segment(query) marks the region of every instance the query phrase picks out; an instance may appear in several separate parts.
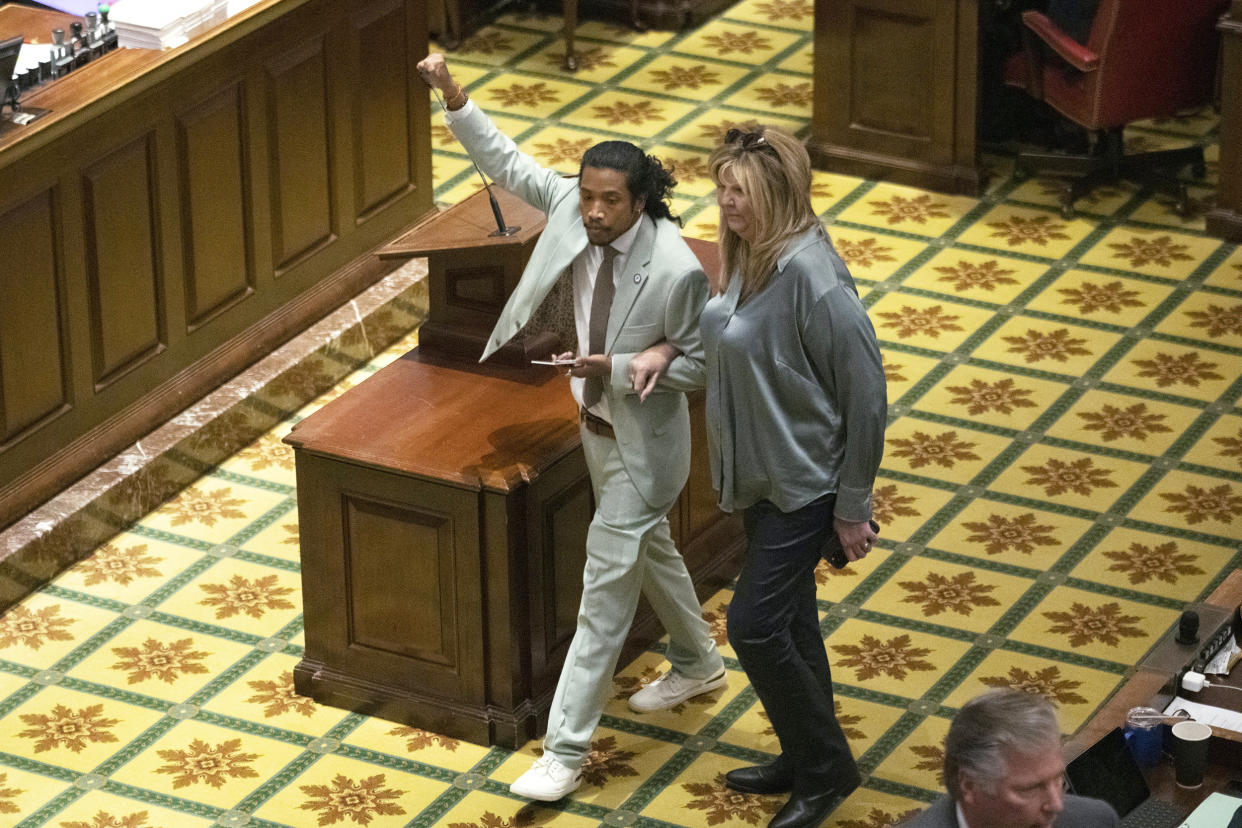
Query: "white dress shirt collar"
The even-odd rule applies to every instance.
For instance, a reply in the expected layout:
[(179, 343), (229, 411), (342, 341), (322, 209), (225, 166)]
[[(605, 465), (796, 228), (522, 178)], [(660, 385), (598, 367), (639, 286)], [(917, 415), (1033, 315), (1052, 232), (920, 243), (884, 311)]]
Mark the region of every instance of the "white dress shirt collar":
[(634, 243), (641, 224), (645, 218), (645, 214), (640, 214), (638, 218), (633, 225), (610, 243), (612, 247), (618, 251), (618, 259), (624, 261)]

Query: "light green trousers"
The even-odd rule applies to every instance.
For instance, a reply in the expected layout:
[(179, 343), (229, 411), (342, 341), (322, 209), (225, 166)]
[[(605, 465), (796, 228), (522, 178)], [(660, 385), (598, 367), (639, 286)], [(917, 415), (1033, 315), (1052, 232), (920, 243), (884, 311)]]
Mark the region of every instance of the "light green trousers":
[(642, 590), (669, 635), (668, 660), (683, 675), (702, 679), (718, 673), (724, 665), (705, 622), (688, 571), (671, 538), (667, 516), (671, 503), (654, 508), (642, 498), (626, 471), (616, 441), (579, 428), (596, 501), (596, 511), (588, 531), (582, 597), (576, 628), (552, 702), (544, 749), (568, 767), (580, 767), (590, 752), (590, 740), (612, 690), (612, 678)]

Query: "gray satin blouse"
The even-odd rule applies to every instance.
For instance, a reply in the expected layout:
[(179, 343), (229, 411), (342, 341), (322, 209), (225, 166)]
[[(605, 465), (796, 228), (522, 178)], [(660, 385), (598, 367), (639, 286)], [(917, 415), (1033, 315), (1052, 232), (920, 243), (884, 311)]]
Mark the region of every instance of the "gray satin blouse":
[(765, 498), (787, 513), (825, 494), (836, 493), (835, 516), (856, 523), (871, 518), (873, 484), (882, 457), (886, 412), (886, 384), (875, 334), (848, 270), (821, 228), (815, 227), (792, 240), (779, 260), (769, 285), (738, 307), (741, 277), (734, 273), (725, 292), (708, 300), (699, 322), (706, 353), (707, 392), (706, 413), (712, 475), (722, 510), (743, 509)]

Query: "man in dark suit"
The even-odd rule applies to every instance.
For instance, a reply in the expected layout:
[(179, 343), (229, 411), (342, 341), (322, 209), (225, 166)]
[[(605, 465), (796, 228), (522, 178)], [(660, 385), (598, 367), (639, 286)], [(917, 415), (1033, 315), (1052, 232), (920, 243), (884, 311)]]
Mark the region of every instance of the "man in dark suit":
[(952, 721), (945, 741), (944, 774), (948, 793), (903, 825), (913, 828), (1114, 828), (1120, 820), (1111, 806), (1102, 801), (1066, 793), (1060, 730), (1052, 705), (1040, 696), (1020, 690), (992, 690), (966, 703)]
[[(580, 412), (580, 434), (597, 506), (586, 540), (587, 558), (578, 623), (551, 706), (543, 756), (510, 786), (515, 795), (555, 802), (579, 786), (592, 735), (612, 690), (611, 680), (642, 590), (669, 634), (669, 671), (631, 696), (629, 706), (641, 712), (665, 709), (726, 684), (726, 672), (700, 608), (686, 565), (672, 542), (667, 515), (688, 477), (690, 462), (690, 426), (685, 392), (703, 386), (704, 356), (698, 320), (709, 290), (702, 267), (682, 237), (666, 202), (673, 179), (659, 161), (629, 142), (605, 141), (586, 151), (577, 180), (543, 167), (500, 132), (451, 77), (442, 55), (431, 55), (417, 66), (425, 80), (444, 94), (448, 125), (480, 168), (505, 188), (547, 215), (547, 222), (522, 275), (499, 318), (483, 354), (484, 359), (542, 316), (557, 292), (568, 295), (573, 317), (563, 347), (578, 352), (566, 368)], [(629, 366), (643, 350), (665, 340), (680, 352), (651, 395), (641, 402), (634, 390)]]

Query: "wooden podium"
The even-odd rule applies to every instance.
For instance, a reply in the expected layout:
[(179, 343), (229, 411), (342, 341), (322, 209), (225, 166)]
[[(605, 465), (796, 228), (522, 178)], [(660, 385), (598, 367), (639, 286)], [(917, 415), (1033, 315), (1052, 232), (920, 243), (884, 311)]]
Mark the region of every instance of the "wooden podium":
[[(496, 319), (516, 284), (545, 223), (545, 215), (499, 187), (491, 187), (508, 232), (502, 235), (485, 191), (479, 191), (440, 214), (432, 215), (378, 252), (381, 258), (428, 257), (429, 317), (419, 329), (420, 349), (476, 361), (483, 351)], [(497, 363), (526, 366), (532, 358), (546, 358), (552, 343), (510, 343), (491, 357)]]
[[(296, 452), (306, 648), (294, 674), (297, 691), (325, 703), (475, 742), (515, 748), (542, 732), (560, 668), (575, 627), (593, 498), (578, 435), (576, 408), (563, 375), (549, 368), (476, 362), (483, 341), (529, 254), (544, 218), (497, 189), (506, 221), (524, 228), (512, 237), (489, 237), (495, 226), (485, 195), (473, 197), (418, 226), (390, 245), (384, 255), (428, 255), (431, 309), (415, 349), (297, 425), (286, 439)], [(718, 511), (707, 465), (701, 398), (692, 402), (692, 477), (670, 514), (674, 536), (703, 599), (735, 574), (741, 522)], [(654, 615), (644, 603), (639, 609), (628, 646), (631, 655), (661, 634)], [(716, 268), (715, 245), (691, 242), (707, 267)]]

